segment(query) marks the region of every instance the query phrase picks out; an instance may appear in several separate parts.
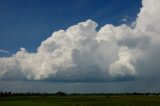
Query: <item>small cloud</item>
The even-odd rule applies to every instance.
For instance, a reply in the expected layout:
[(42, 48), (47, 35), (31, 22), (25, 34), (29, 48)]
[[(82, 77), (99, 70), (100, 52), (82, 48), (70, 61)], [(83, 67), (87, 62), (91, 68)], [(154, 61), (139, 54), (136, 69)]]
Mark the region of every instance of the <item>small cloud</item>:
[(124, 16), (121, 20), (120, 18), (120, 22), (124, 22), (133, 21), (134, 19), (133, 18), (126, 15), (127, 16)]
[(120, 18), (120, 22), (126, 22), (131, 19), (129, 16), (125, 15), (121, 20)]
[(127, 19), (125, 18), (124, 18), (119, 21), (126, 22), (127, 22)]
[(9, 54), (10, 54), (10, 52), (6, 50), (0, 49), (0, 53)]

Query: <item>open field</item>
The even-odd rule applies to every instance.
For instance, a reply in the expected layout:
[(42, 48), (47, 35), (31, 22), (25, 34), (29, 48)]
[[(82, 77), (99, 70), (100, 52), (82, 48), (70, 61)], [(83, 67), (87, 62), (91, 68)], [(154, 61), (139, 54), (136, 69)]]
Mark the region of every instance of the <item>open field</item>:
[(0, 97), (0, 106), (160, 106), (160, 97), (158, 96), (111, 96), (108, 98), (105, 96), (11, 96), (9, 97)]

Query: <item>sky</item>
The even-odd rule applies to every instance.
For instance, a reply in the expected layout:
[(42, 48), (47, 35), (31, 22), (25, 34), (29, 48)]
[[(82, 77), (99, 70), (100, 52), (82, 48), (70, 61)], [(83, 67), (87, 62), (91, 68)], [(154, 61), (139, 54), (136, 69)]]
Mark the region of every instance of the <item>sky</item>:
[(159, 67), (160, 59), (160, 35), (159, 37), (160, 29), (160, 16), (159, 12), (160, 2), (159, 0), (101, 0), (53, 0), (0, 0), (0, 91), (25, 92), (50, 92), (63, 91), (72, 93), (75, 92), (83, 92), (81, 93), (92, 92), (160, 92), (160, 87), (159, 83), (160, 65)]
[(87, 19), (91, 19), (95, 21), (99, 24), (99, 28), (107, 23), (110, 23), (116, 25), (120, 25), (118, 24), (124, 23), (124, 21), (120, 21), (124, 18), (127, 18), (128, 22), (125, 22), (129, 24), (134, 20), (136, 16), (139, 11), (141, 4), (140, 0), (104, 0), (66, 0), (68, 1), (62, 0), (26, 0), (0, 0), (0, 36), (0, 49), (9, 51), (11, 54), (16, 53), (19, 49), (20, 47), (24, 47), (28, 50), (32, 52), (36, 51), (37, 48), (44, 39), (46, 39), (51, 36), (51, 35), (54, 31), (62, 29), (66, 29), (70, 26), (78, 23), (82, 21), (86, 21)]

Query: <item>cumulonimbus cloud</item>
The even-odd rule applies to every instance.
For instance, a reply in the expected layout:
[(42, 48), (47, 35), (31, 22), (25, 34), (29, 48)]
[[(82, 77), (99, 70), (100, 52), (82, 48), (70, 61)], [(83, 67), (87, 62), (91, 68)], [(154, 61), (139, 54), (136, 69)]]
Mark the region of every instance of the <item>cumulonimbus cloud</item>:
[(143, 6), (140, 11), (134, 24), (135, 25), (129, 26), (124, 24), (119, 26), (115, 26), (108, 24), (96, 31), (97, 23), (91, 20), (87, 20), (86, 22), (81, 22), (68, 28), (67, 30), (60, 30), (53, 33), (52, 36), (42, 42), (35, 53), (28, 52), (25, 48), (21, 48), (18, 52), (10, 57), (0, 57), (0, 79), (7, 80), (15, 79), (36, 80), (44, 80), (48, 79), (56, 81), (84, 81), (88, 80), (97, 81), (106, 81), (118, 78), (136, 77), (138, 78), (151, 77), (155, 77), (159, 71), (160, 67), (159, 62), (160, 64), (160, 16), (159, 12), (160, 8), (160, 0), (143, 0), (142, 2)]

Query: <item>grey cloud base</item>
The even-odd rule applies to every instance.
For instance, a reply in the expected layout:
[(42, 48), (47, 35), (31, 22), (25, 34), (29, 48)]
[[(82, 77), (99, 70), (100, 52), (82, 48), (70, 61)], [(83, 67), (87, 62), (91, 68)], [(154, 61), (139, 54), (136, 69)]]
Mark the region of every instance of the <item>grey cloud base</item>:
[(53, 35), (41, 43), (36, 53), (29, 53), (25, 48), (21, 48), (18, 52), (10, 57), (4, 57), (0, 58), (0, 80), (42, 80), (65, 81), (107, 81), (126, 80), (134, 78), (156, 78), (160, 68), (160, 15), (159, 11), (160, 7), (160, 0), (143, 0), (142, 2), (143, 6), (138, 16), (136, 21), (133, 26), (129, 26), (125, 25), (115, 26), (108, 24), (103, 27), (98, 31), (96, 29), (97, 23), (91, 20), (84, 22), (79, 23), (70, 27), (66, 30), (62, 30), (54, 32)]

